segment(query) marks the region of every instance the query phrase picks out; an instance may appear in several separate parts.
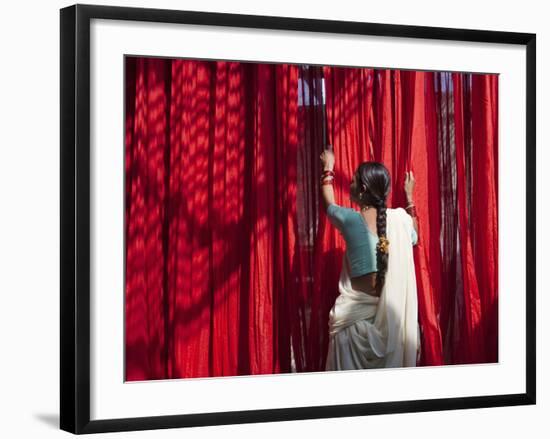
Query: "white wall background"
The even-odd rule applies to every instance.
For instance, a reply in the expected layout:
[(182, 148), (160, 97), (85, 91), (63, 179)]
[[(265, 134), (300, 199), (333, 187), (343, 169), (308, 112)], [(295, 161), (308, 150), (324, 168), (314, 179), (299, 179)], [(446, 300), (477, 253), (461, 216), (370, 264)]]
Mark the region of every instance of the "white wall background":
[[(3, 7), (1, 18), (0, 110), (1, 114), (0, 161), (0, 378), (0, 430), (3, 437), (62, 437), (68, 434), (58, 430), (59, 384), (59, 54), (59, 9), (72, 3), (60, 1), (9, 3)], [(546, 170), (550, 158), (543, 146), (547, 137), (545, 121), (548, 117), (548, 106), (544, 104), (550, 97), (543, 77), (548, 76), (547, 57), (550, 35), (544, 3), (527, 0), (520, 2), (462, 0), (453, 2), (422, 0), (414, 2), (399, 0), (372, 3), (343, 0), (331, 2), (281, 0), (261, 3), (248, 0), (128, 1), (105, 1), (86, 3), (207, 11), (466, 28), (537, 33), (537, 72), (538, 80), (537, 105), (538, 143), (537, 184), (538, 224), (542, 226), (550, 175)], [(531, 406), (329, 419), (109, 434), (102, 436), (117, 437), (167, 437), (212, 438), (221, 436), (242, 438), (299, 436), (332, 437), (354, 436), (377, 437), (441, 438), (514, 437), (532, 434), (536, 437), (545, 437), (550, 431), (548, 420), (550, 401), (548, 397), (549, 383), (544, 371), (547, 366), (549, 323), (543, 318), (546, 305), (544, 294), (550, 285), (542, 276), (548, 263), (541, 251), (550, 244), (547, 229), (539, 226), (537, 233), (537, 287), (538, 405)]]

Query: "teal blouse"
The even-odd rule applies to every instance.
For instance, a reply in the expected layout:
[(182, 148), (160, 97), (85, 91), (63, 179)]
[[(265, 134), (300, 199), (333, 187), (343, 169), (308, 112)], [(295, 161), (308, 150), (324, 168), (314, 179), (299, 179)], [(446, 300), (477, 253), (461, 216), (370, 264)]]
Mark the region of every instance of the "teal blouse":
[[(327, 215), (329, 220), (340, 232), (346, 242), (346, 253), (350, 268), (350, 278), (377, 271), (376, 254), (376, 246), (378, 242), (378, 236), (373, 233), (367, 226), (367, 224), (361, 213), (354, 209), (340, 206), (336, 204), (330, 204), (327, 208)], [(414, 246), (417, 242), (417, 232), (412, 227), (412, 243)]]

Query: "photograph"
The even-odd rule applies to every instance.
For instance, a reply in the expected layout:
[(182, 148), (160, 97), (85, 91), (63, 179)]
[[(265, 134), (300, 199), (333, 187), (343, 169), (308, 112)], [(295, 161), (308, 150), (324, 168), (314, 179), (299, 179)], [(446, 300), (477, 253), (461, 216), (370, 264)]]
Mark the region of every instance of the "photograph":
[(420, 15), (406, 23), (372, 15), (318, 18), (293, 10), (287, 15), (95, 5), (72, 5), (60, 9), (60, 228), (60, 429), (77, 434), (369, 416), (382, 423), (378, 415), (443, 411), (536, 405), (536, 32), (511, 26), (465, 26), (469, 21), (423, 24)]
[(401, 69), (388, 66), (350, 66), (131, 55), (124, 54), (124, 208), (124, 292), (124, 314), (124, 378), (126, 382), (277, 374), (332, 373), (354, 370), (499, 363), (499, 73)]

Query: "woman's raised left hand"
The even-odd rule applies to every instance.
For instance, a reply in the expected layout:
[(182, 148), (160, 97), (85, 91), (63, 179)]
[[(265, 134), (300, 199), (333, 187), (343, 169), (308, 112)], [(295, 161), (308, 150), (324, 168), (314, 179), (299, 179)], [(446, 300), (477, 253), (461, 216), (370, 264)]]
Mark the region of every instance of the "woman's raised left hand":
[(416, 182), (414, 177), (412, 171), (408, 171), (405, 175), (405, 179), (404, 188), (406, 195), (408, 201), (411, 202), (413, 198), (415, 184)]

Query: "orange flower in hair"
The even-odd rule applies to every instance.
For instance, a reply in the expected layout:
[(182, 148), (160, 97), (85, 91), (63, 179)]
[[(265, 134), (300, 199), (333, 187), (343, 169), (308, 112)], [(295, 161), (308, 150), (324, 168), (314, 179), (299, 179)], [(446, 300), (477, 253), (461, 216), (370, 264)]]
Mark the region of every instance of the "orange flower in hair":
[(389, 242), (385, 236), (383, 236), (379, 238), (379, 241), (377, 245), (377, 248), (380, 252), (385, 253), (387, 254), (389, 249)]

